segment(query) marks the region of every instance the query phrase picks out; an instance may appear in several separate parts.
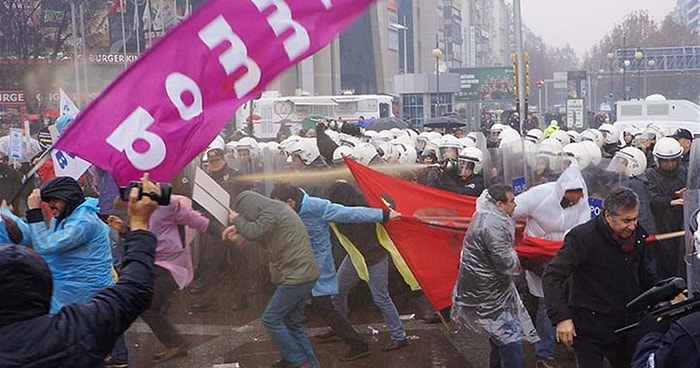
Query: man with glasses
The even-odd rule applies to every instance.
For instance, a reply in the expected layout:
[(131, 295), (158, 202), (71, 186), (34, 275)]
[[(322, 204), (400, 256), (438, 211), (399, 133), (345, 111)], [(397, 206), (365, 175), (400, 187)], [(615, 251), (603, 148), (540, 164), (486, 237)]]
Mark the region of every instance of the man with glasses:
[(611, 191), (604, 200), (602, 214), (572, 229), (565, 237), (563, 245), (554, 259), (546, 268), (543, 275), (544, 295), (549, 316), (556, 329), (556, 340), (568, 346), (573, 345), (578, 368), (603, 368), (604, 357), (608, 359), (612, 367), (629, 367), (638, 337), (633, 334), (614, 335), (615, 330), (637, 320), (640, 316), (628, 314), (625, 309), (627, 303), (652, 286), (658, 279), (644, 255), (648, 250), (645, 244), (647, 232), (637, 224), (639, 205), (637, 196), (630, 188), (620, 187)]

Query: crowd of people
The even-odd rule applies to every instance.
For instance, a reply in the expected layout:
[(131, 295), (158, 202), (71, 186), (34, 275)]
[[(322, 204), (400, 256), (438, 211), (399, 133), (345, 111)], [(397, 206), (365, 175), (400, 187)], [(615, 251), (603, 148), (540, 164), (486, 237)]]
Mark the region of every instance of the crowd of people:
[[(669, 133), (653, 124), (644, 129), (608, 124), (582, 131), (560, 129), (556, 121), (541, 131), (534, 122), (523, 135), (508, 125), (492, 124), (485, 135), (479, 132), (398, 129), (362, 130), (356, 124), (321, 121), (315, 129), (264, 143), (240, 131), (216, 139), (171, 182), (173, 194), (168, 205), (156, 206), (149, 196), (132, 195), (126, 203), (109, 174), (93, 167), (80, 178), (54, 177), (49, 160), (24, 189), (22, 168), (0, 153), (0, 195), (5, 201), (17, 193), (15, 202), (3, 204), (0, 240), (10, 246), (0, 246), (0, 270), (7, 275), (0, 288), (24, 297), (0, 303), (0, 337), (22, 332), (22, 338), (0, 349), (0, 366), (21, 366), (41, 360), (51, 366), (84, 366), (98, 360), (113, 368), (129, 366), (124, 331), (138, 315), (146, 322), (165, 349), (153, 357), (158, 363), (187, 355), (190, 345), (168, 318), (169, 301), (175, 293), (186, 293), (191, 313), (222, 309), (220, 293), (224, 279), (231, 285), (233, 311), (248, 308), (248, 294), (262, 290), (271, 294), (261, 320), (281, 356), (274, 367), (320, 367), (311, 342), (339, 337), (349, 348), (342, 362), (367, 357), (370, 346), (350, 323), (348, 295), (359, 280), (365, 281), (390, 333), (391, 341), (381, 350), (388, 352), (410, 345), (389, 289), (390, 258), (377, 236), (377, 225), (402, 218), (400, 212), (370, 208), (358, 188), (338, 178), (347, 177), (345, 159), (376, 168), (395, 167), (404, 180), (479, 199), (464, 241), (451, 308), (435, 311), (423, 295), (415, 298), (425, 322), (447, 321), (486, 334), (492, 350), (491, 367), (525, 367), (524, 342), (534, 343), (538, 368), (556, 367), (556, 342), (572, 347), (579, 367), (602, 367), (604, 357), (615, 367), (645, 367), (655, 350), (647, 347), (645, 357), (632, 359), (643, 330), (620, 336), (613, 331), (642, 317), (626, 313), (625, 304), (661, 279), (685, 276), (685, 242), (677, 237), (646, 245), (647, 235), (684, 230), (683, 210), (693, 134), (683, 128)], [(228, 220), (223, 222), (191, 198), (196, 168), (201, 167), (230, 197)], [(555, 258), (525, 259), (517, 257), (514, 244), (516, 222), (523, 222), (525, 236), (564, 243)], [(303, 328), (306, 305), (328, 325), (328, 331), (310, 339)], [(14, 343), (32, 338), (50, 349), (34, 349)], [(78, 334), (88, 334), (95, 340), (66, 348)], [(160, 189), (144, 176), (142, 193), (156, 193)], [(49, 325), (58, 333), (38, 339), (37, 332)]]

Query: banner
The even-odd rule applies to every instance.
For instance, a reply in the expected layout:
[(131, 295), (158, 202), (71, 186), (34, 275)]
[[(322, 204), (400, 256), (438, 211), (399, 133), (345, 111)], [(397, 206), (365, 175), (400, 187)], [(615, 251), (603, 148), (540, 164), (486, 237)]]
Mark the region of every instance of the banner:
[[(51, 156), (56, 176), (66, 176), (71, 177), (77, 180), (88, 170), (91, 164), (77, 156), (54, 148), (51, 152)], [(59, 104), (60, 110), (60, 114), (74, 117), (79, 114), (79, 110), (61, 87), (59, 90), (60, 100)], [(54, 125), (48, 129), (51, 131), (53, 142), (57, 141), (60, 133), (56, 130)]]
[[(440, 310), (452, 304), (451, 295), (457, 276), (464, 235), (476, 206), (476, 198), (440, 190), (406, 181), (379, 172), (346, 158), (345, 160), (354, 177), (370, 206), (385, 209), (390, 206), (402, 214), (402, 218), (384, 225), (393, 241), (434, 308)], [(516, 227), (516, 250), (519, 256), (533, 259), (539, 261), (550, 260), (556, 253), (563, 243), (537, 238), (523, 238), (523, 225), (519, 223)]]
[(80, 156), (114, 175), (119, 186), (138, 179), (147, 170), (156, 181), (169, 181), (219, 133), (239, 106), (262, 92), (265, 86), (286, 69), (321, 49), (364, 12), (372, 0), (212, 0), (205, 3), (187, 19), (177, 26), (133, 64), (84, 110), (56, 143), (57, 148)]

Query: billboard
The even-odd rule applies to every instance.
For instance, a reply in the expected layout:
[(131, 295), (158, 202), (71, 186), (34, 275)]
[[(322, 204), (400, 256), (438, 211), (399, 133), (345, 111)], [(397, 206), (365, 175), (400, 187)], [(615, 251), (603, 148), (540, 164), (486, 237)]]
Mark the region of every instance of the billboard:
[(481, 67), (477, 68), (461, 68), (451, 69), (451, 73), (456, 73), (460, 75), (460, 90), (455, 95), (456, 101), (482, 101), (511, 100), (515, 100), (514, 89), (514, 74), (512, 68), (500, 67)]

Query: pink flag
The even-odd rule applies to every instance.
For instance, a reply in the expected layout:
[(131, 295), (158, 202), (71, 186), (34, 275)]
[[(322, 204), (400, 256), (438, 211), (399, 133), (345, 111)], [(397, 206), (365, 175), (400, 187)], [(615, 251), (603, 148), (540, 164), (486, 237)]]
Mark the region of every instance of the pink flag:
[(362, 14), (373, 0), (209, 0), (140, 58), (82, 112), (56, 143), (56, 148), (75, 154), (112, 173), (119, 185), (139, 178), (142, 172), (148, 171), (154, 180), (169, 181), (219, 133), (238, 107), (262, 91), (266, 85), (287, 68), (318, 51)]

